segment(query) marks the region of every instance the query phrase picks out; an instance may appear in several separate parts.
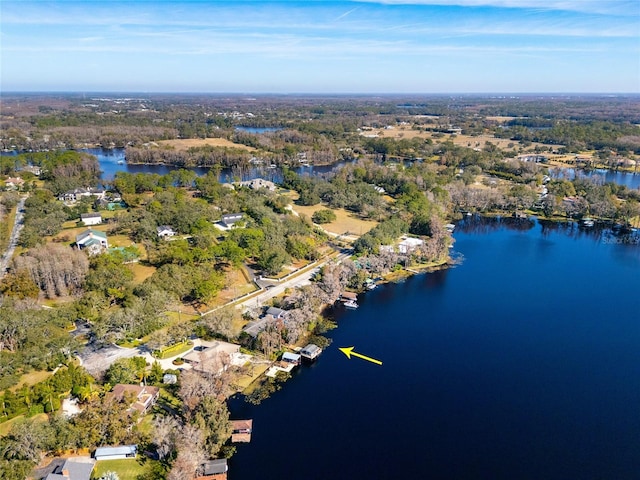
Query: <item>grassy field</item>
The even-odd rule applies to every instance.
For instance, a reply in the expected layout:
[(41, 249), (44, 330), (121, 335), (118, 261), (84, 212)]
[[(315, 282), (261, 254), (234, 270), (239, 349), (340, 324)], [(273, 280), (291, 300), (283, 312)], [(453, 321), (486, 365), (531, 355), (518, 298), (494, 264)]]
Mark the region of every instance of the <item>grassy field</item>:
[(142, 265), (138, 262), (139, 263), (131, 263), (126, 266), (133, 272), (134, 276), (134, 283), (137, 284), (141, 283), (148, 278), (151, 277), (156, 270), (156, 268), (152, 266), (148, 266)]
[[(397, 138), (395, 139), (405, 138), (409, 139), (416, 138), (432, 139), (435, 143), (442, 143), (451, 139), (455, 145), (463, 146), (473, 148), (480, 148), (484, 147), (485, 143), (489, 142), (505, 150), (515, 150), (520, 146), (519, 142), (508, 139), (497, 138), (492, 135), (481, 135), (473, 136), (458, 134), (454, 135), (450, 134), (446, 134), (442, 136), (434, 132), (421, 130), (415, 130), (410, 126), (398, 126), (391, 129), (382, 129), (363, 132), (363, 135), (370, 135), (375, 134), (379, 137), (386, 138)], [(538, 145), (548, 147), (549, 145), (532, 143), (530, 147), (534, 147)], [(512, 144), (511, 148), (508, 144)]]
[(120, 460), (102, 460), (97, 462), (92, 477), (96, 479), (98, 478), (108, 471), (116, 472), (121, 480), (136, 480), (137, 476), (145, 473), (146, 467), (140, 463), (135, 459), (122, 459)]
[(156, 142), (161, 146), (170, 146), (180, 151), (188, 150), (189, 148), (207, 146), (232, 148), (241, 149), (249, 151), (256, 151), (255, 148), (241, 144), (235, 143), (223, 138), (209, 138), (205, 139), (186, 139), (164, 140)]
[(52, 372), (48, 371), (35, 371), (22, 375), (17, 385), (10, 388), (14, 392), (20, 388), (25, 385), (32, 386), (52, 376)]
[[(25, 418), (23, 414), (12, 419), (2, 423), (0, 423), (0, 437), (6, 436), (10, 431), (12, 427), (15, 423), (20, 421)], [(48, 415), (44, 413), (39, 414), (35, 415), (30, 418), (36, 421), (41, 421), (43, 422), (48, 420)]]
[[(323, 229), (329, 232), (340, 235), (348, 232), (352, 235), (361, 235), (367, 232), (376, 226), (378, 222), (370, 220), (360, 219), (354, 214), (343, 209), (332, 209), (336, 215), (336, 220), (330, 223), (321, 225)], [(298, 214), (308, 216), (310, 219), (314, 212), (319, 210), (329, 208), (325, 205), (320, 204), (313, 206), (302, 206), (294, 205), (294, 209)]]

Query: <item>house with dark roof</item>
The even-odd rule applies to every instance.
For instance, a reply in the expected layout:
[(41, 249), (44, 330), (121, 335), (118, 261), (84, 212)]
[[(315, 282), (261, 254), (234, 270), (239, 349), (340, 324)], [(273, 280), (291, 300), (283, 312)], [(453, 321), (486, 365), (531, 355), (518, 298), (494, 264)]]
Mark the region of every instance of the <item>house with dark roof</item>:
[(236, 223), (243, 219), (243, 214), (241, 213), (235, 213), (231, 214), (226, 214), (222, 215), (221, 221), (222, 225), (226, 227), (226, 228), (230, 228), (234, 226), (235, 224)]
[(227, 480), (227, 475), (228, 467), (226, 459), (218, 459), (214, 460), (209, 460), (203, 464), (203, 474), (194, 480)]
[(58, 466), (50, 473), (45, 478), (45, 480), (90, 480), (96, 461), (89, 457), (73, 457), (65, 459), (63, 464)]
[(285, 310), (275, 307), (272, 306), (267, 309), (266, 315), (270, 315), (274, 318), (277, 319), (281, 319), (285, 318), (288, 314), (289, 313)]
[(80, 218), (83, 223), (87, 226), (96, 225), (102, 223), (102, 218), (100, 213), (83, 213), (85, 214), (81, 214)]

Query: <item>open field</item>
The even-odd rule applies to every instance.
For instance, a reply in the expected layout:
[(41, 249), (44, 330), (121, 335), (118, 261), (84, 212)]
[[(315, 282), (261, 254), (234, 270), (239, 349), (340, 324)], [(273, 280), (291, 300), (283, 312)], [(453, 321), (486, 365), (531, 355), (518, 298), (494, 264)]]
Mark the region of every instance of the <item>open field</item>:
[(184, 139), (164, 140), (156, 142), (159, 146), (169, 146), (174, 148), (179, 151), (187, 151), (189, 148), (207, 146), (231, 148), (241, 149), (249, 151), (256, 151), (255, 148), (241, 144), (235, 143), (223, 138), (209, 138), (205, 139)]
[[(322, 224), (320, 227), (329, 232), (339, 235), (345, 234), (347, 232), (352, 235), (362, 235), (376, 226), (378, 222), (358, 218), (356, 215), (343, 209), (332, 209), (337, 217), (335, 221), (327, 224)], [(310, 219), (314, 212), (319, 210), (329, 208), (325, 205), (319, 204), (314, 206), (302, 206), (294, 205), (294, 211), (301, 215), (307, 215)]]
[(117, 473), (120, 480), (136, 480), (137, 476), (145, 473), (146, 467), (138, 462), (136, 459), (122, 459), (120, 460), (102, 460), (96, 463), (92, 478), (98, 478), (108, 471), (112, 471)]
[[(9, 433), (12, 427), (15, 423), (19, 422), (25, 418), (23, 414), (5, 422), (0, 423), (0, 437), (5, 436)], [(39, 414), (35, 415), (30, 418), (35, 421), (43, 422), (48, 420), (48, 415), (44, 413)]]
[(225, 287), (218, 293), (214, 299), (200, 307), (200, 311), (207, 311), (224, 304), (240, 296), (257, 290), (257, 288), (250, 279), (247, 273), (242, 269), (232, 269), (225, 272)]
[[(405, 138), (409, 139), (418, 138), (431, 139), (436, 143), (442, 143), (450, 139), (455, 145), (473, 148), (483, 148), (487, 141), (505, 150), (515, 150), (520, 146), (519, 142), (508, 139), (497, 138), (492, 135), (480, 135), (474, 136), (458, 134), (441, 134), (436, 132), (414, 129), (410, 126), (397, 126), (390, 129), (381, 129), (363, 132), (363, 135), (376, 135), (382, 138), (391, 138), (398, 139)], [(537, 146), (558, 148), (560, 146), (556, 146), (534, 143), (528, 148)]]
[(38, 383), (43, 381), (52, 376), (52, 372), (44, 370), (39, 370), (30, 372), (21, 376), (17, 385), (9, 389), (14, 392), (24, 386), (32, 386)]
[(137, 284), (141, 283), (148, 278), (151, 277), (156, 270), (156, 268), (152, 266), (141, 265), (140, 263), (132, 263), (127, 265), (129, 269), (133, 272), (134, 276), (134, 283)]

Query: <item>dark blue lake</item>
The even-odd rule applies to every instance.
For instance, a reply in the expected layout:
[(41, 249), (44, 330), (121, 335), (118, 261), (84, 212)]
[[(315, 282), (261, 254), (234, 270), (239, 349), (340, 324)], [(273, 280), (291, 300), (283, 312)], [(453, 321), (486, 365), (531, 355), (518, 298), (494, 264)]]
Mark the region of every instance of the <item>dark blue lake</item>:
[[(153, 173), (164, 175), (179, 168), (166, 165), (151, 165), (129, 164), (125, 163), (125, 150), (121, 148), (110, 149), (93, 148), (81, 150), (94, 155), (98, 159), (104, 180), (113, 180), (117, 171), (125, 171), (131, 173)], [(265, 166), (258, 166), (245, 169), (225, 168), (220, 171), (219, 182), (231, 182), (239, 179), (243, 181), (260, 178), (276, 182), (282, 181), (282, 171), (278, 168), (269, 168)], [(333, 165), (325, 166), (316, 166), (305, 165), (293, 169), (301, 175), (323, 174), (331, 171), (337, 166)], [(210, 172), (210, 168), (194, 167), (188, 167), (199, 175), (204, 175)], [(338, 166), (344, 165), (341, 162)]]
[[(257, 407), (236, 398), (231, 403), (233, 418), (254, 418), (254, 432), (251, 444), (240, 445), (230, 463), (230, 478), (237, 480), (262, 479), (528, 479), (638, 479), (640, 470), (640, 246), (621, 244), (597, 230), (584, 231), (573, 225), (471, 218), (457, 226), (455, 251), (464, 257), (459, 265), (448, 270), (415, 276), (401, 283), (385, 285), (360, 296), (358, 310), (334, 312), (340, 327), (330, 333), (333, 343), (312, 367), (302, 367), (282, 389)], [(382, 366), (344, 356), (337, 347), (355, 346), (355, 351), (383, 361)]]

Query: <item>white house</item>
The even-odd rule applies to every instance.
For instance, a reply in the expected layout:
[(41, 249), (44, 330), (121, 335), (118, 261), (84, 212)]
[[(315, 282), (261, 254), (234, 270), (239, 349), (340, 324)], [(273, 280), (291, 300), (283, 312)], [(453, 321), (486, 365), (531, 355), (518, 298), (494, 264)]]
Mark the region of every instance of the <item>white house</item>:
[(275, 191), (276, 187), (275, 183), (261, 178), (257, 178), (252, 180), (240, 182), (238, 183), (242, 186), (245, 186), (254, 190), (258, 190), (259, 189), (264, 188), (270, 191)]
[(93, 196), (100, 200), (105, 197), (105, 190), (94, 188), (76, 188), (76, 189), (68, 191), (58, 196), (58, 199), (65, 202), (75, 202), (79, 200), (83, 197), (89, 197)]
[(185, 361), (192, 365), (192, 369), (196, 370), (216, 374), (220, 373), (226, 369), (231, 364), (233, 357), (239, 353), (240, 347), (239, 345), (229, 343), (221, 341), (202, 341), (200, 351), (194, 350), (183, 356)]
[(86, 214), (81, 214), (81, 221), (87, 226), (97, 225), (102, 223), (102, 218), (100, 213), (84, 213)]
[(404, 254), (409, 253), (424, 243), (425, 242), (421, 239), (409, 237), (405, 237), (398, 245), (398, 252)]
[(239, 221), (243, 219), (243, 214), (241, 213), (235, 213), (233, 214), (228, 214), (222, 215), (221, 222), (226, 228), (229, 228), (233, 226)]
[(166, 239), (166, 238), (175, 236), (176, 232), (170, 226), (166, 225), (161, 225), (156, 228), (158, 237)]
[(76, 236), (76, 244), (78, 248), (83, 250), (86, 249), (90, 255), (97, 254), (108, 248), (108, 243), (107, 236), (104, 232), (93, 230), (89, 228), (89, 229)]

